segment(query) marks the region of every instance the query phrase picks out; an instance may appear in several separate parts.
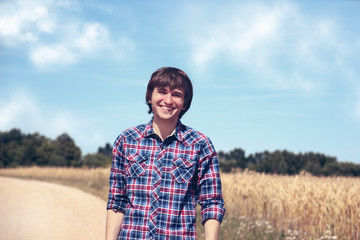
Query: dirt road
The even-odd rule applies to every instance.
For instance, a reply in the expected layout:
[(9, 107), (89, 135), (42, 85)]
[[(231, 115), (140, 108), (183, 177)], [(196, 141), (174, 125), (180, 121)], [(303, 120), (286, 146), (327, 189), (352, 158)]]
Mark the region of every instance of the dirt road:
[(104, 239), (106, 211), (106, 202), (92, 195), (77, 189), (65, 186), (44, 182), (0, 177), (0, 240), (43, 240), (47, 239), (56, 240), (81, 240)]

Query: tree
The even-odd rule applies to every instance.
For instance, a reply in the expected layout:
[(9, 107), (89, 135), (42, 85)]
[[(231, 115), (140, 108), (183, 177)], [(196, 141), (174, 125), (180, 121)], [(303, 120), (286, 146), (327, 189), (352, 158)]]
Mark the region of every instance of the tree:
[(83, 161), (83, 165), (94, 168), (99, 167), (105, 167), (110, 165), (112, 158), (101, 153), (97, 153), (95, 154), (88, 154), (84, 157)]
[(225, 153), (222, 151), (218, 152), (218, 156), (220, 161), (221, 162), (223, 167), (228, 169), (229, 168), (246, 168), (248, 163), (248, 160), (245, 156), (245, 152), (243, 149), (239, 148), (235, 148), (235, 149), (230, 151), (229, 153)]
[(107, 142), (104, 148), (103, 147), (99, 147), (98, 149), (98, 153), (100, 153), (106, 156), (112, 156), (112, 146), (108, 143)]
[(75, 144), (71, 137), (67, 133), (62, 134), (54, 141), (39, 134), (40, 133), (28, 134), (24, 134), (18, 129), (13, 129), (8, 132), (0, 132), (0, 167), (34, 166), (32, 165), (44, 166), (48, 165), (53, 166), (80, 166), (81, 162), (81, 151)]
[(73, 140), (67, 133), (64, 133), (57, 137), (57, 138), (55, 142), (55, 156), (52, 156), (53, 163), (57, 166), (77, 166), (80, 164), (81, 154), (81, 150), (75, 144)]

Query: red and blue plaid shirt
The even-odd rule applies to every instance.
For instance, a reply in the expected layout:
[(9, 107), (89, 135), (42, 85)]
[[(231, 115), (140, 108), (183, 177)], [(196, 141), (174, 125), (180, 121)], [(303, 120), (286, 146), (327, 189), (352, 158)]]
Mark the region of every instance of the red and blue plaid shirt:
[(196, 203), (201, 204), (201, 211), (202, 223), (209, 219), (216, 219), (221, 222), (225, 213), (219, 169), (218, 158), (210, 139), (204, 135), (184, 125), (179, 121), (174, 134), (163, 141), (154, 132), (151, 122), (124, 131), (115, 141), (113, 151), (113, 158), (110, 176), (110, 185), (107, 209), (124, 212), (125, 216), (118, 239), (134, 240), (145, 239), (152, 239), (156, 240), (169, 239), (174, 240), (178, 239), (185, 240), (196, 239)]

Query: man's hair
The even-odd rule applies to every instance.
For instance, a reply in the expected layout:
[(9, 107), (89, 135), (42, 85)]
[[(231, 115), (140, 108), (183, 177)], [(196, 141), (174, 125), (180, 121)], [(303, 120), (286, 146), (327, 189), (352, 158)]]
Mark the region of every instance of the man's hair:
[(162, 67), (154, 72), (151, 77), (149, 81), (147, 86), (146, 97), (146, 103), (149, 107), (148, 114), (152, 113), (152, 107), (150, 102), (149, 104), (149, 100), (151, 100), (152, 94), (156, 87), (168, 87), (172, 90), (179, 88), (183, 88), (185, 92), (184, 95), (184, 110), (180, 111), (179, 120), (183, 116), (190, 107), (193, 95), (193, 89), (191, 81), (185, 72), (179, 69), (171, 67)]

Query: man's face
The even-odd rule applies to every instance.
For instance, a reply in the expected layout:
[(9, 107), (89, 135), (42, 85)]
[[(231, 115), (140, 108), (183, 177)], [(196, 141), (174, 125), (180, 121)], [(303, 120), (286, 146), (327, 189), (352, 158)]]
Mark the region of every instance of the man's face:
[(176, 88), (172, 90), (168, 87), (155, 87), (149, 102), (152, 106), (152, 108), (154, 115), (154, 120), (158, 120), (177, 121), (182, 110), (184, 110), (184, 92), (185, 92), (183, 88)]

